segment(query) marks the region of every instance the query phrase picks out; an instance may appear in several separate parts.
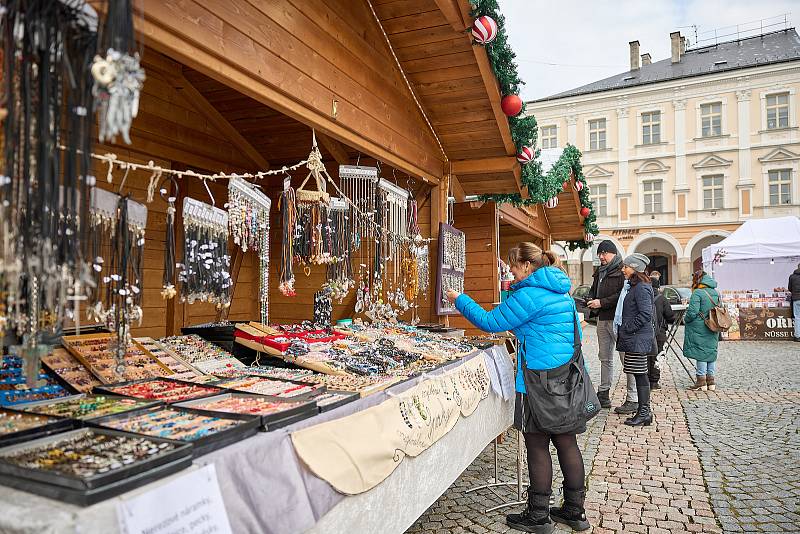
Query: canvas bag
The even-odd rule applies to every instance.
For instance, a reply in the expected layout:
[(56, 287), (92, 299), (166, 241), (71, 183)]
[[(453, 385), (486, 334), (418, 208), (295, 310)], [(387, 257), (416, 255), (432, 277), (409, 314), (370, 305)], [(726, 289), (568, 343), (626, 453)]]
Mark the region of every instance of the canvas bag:
[(520, 354), (524, 384), (527, 392), (525, 398), (537, 429), (542, 433), (553, 434), (568, 434), (584, 432), (588, 421), (600, 412), (600, 403), (585, 366), (576, 314), (574, 320), (574, 332), (573, 355), (568, 362), (556, 368), (548, 370), (533, 370), (528, 368), (524, 356), (524, 346)]
[(715, 304), (709, 293), (703, 289), (703, 292), (712, 304), (712, 307), (709, 311), (707, 317), (704, 318), (704, 322), (709, 329), (714, 332), (726, 332), (732, 327), (732, 320), (727, 310), (721, 306), (721, 298), (719, 304)]

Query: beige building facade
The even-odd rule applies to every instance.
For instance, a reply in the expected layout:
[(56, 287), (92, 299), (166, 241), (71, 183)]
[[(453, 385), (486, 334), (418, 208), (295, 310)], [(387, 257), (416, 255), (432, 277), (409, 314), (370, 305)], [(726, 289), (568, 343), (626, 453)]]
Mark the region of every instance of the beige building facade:
[[(639, 42), (631, 42), (631, 71), (527, 105), (528, 111), (536, 116), (540, 130), (539, 147), (554, 148), (573, 144), (583, 152), (583, 170), (589, 184), (601, 232), (596, 241), (611, 239), (622, 254), (641, 252), (651, 257), (651, 268), (661, 271), (665, 283), (688, 285), (704, 247), (719, 241), (748, 219), (800, 214), (800, 41), (794, 29), (686, 51), (679, 33), (671, 34), (672, 58), (651, 64), (649, 54), (639, 55)], [(595, 249), (559, 252), (566, 258), (574, 284), (590, 283)]]

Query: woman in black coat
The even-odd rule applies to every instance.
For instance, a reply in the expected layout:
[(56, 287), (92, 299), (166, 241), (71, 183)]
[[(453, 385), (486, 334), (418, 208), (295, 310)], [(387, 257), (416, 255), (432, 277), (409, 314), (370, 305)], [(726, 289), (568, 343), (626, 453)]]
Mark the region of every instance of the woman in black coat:
[(650, 407), (650, 388), (648, 376), (648, 356), (652, 350), (655, 342), (655, 334), (653, 325), (654, 295), (649, 276), (644, 273), (649, 261), (646, 255), (635, 253), (624, 259), (622, 271), (627, 279), (617, 309), (617, 313), (614, 320), (617, 333), (617, 350), (623, 353), (623, 371), (635, 376), (638, 399), (638, 405), (636, 415), (624, 421), (627, 426), (649, 426), (652, 422), (652, 413)]

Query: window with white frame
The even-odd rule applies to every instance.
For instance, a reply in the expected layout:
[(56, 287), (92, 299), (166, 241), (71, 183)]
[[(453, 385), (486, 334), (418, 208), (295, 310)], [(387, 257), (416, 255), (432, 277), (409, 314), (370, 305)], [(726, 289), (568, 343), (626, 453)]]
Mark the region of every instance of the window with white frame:
[(715, 210), (723, 208), (724, 200), (724, 191), (723, 187), (724, 179), (723, 175), (702, 176), (703, 202), (703, 208), (706, 210)]
[(767, 129), (789, 128), (789, 93), (780, 93), (766, 96), (766, 107)]
[(546, 126), (541, 128), (541, 146), (543, 149), (552, 148), (557, 148), (557, 126)]
[(771, 170), (768, 172), (769, 204), (772, 206), (776, 206), (788, 204), (792, 202), (791, 196), (792, 174), (791, 169), (781, 169), (779, 170)]
[(600, 150), (606, 148), (606, 118), (589, 120), (589, 150)]
[(662, 191), (663, 180), (651, 180), (643, 182), (643, 203), (644, 213), (658, 213), (662, 212), (662, 202), (663, 198)]
[(700, 108), (701, 118), (701, 137), (707, 137), (718, 136), (722, 135), (722, 103), (720, 102), (701, 104)]
[(655, 111), (651, 112), (642, 113), (642, 144), (657, 144), (661, 142), (660, 132), (661, 118), (660, 111)]
[(608, 198), (608, 186), (605, 184), (598, 184), (591, 187), (592, 192), (591, 195), (595, 213), (598, 216), (604, 217), (608, 215), (608, 204), (607, 206)]

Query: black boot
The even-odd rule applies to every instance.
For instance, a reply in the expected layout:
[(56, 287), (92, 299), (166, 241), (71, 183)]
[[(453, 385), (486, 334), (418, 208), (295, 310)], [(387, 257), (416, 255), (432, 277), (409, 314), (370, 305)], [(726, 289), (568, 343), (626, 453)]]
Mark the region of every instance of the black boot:
[(548, 534), (552, 533), (554, 529), (554, 525), (550, 520), (549, 512), (550, 494), (537, 494), (530, 491), (529, 490), (527, 508), (518, 514), (510, 514), (506, 516), (507, 525), (516, 530), (538, 534)]
[(611, 408), (612, 404), (610, 398), (610, 390), (598, 390), (597, 394), (601, 407), (606, 409)]
[(583, 488), (577, 490), (564, 487), (564, 504), (560, 507), (549, 508), (552, 521), (566, 525), (577, 531), (589, 530), (590, 526), (585, 514), (584, 504), (586, 492)]
[(634, 416), (624, 421), (625, 424), (631, 426), (649, 426), (652, 422), (653, 418), (651, 409), (650, 408), (650, 391), (649, 382), (645, 375), (641, 380), (637, 375), (637, 395), (639, 400), (637, 412)]

